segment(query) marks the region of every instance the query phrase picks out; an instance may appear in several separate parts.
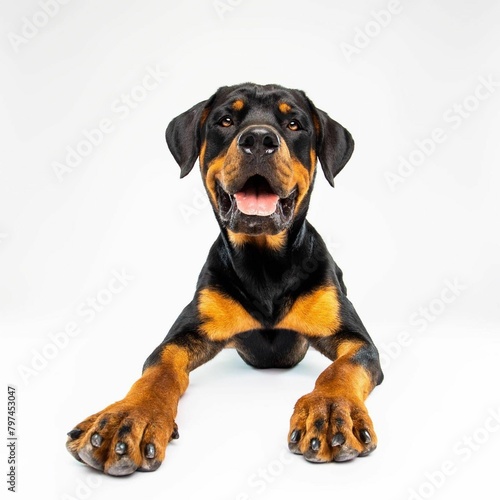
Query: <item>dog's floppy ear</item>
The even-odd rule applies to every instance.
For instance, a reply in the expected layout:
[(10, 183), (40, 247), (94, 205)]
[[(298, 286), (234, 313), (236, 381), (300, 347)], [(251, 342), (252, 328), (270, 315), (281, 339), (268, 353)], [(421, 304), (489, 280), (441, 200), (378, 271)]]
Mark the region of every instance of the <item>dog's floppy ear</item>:
[(208, 99), (197, 104), (172, 120), (167, 127), (165, 135), (168, 146), (171, 152), (181, 169), (181, 178), (185, 177), (192, 169), (199, 155), (200, 149), (200, 132), (202, 117), (208, 110)]
[(326, 178), (332, 187), (334, 184), (334, 178), (342, 169), (351, 157), (354, 147), (354, 141), (348, 130), (328, 116), (326, 112), (316, 108), (313, 103), (309, 100), (312, 109), (317, 135), (317, 155)]

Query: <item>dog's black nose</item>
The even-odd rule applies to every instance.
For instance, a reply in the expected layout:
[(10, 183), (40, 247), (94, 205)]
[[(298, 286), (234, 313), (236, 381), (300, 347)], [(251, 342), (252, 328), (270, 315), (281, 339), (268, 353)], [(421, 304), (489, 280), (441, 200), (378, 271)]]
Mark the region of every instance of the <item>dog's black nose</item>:
[(238, 146), (244, 153), (258, 156), (262, 156), (268, 154), (272, 154), (279, 148), (280, 140), (276, 132), (271, 128), (263, 126), (253, 126), (244, 130), (238, 138)]

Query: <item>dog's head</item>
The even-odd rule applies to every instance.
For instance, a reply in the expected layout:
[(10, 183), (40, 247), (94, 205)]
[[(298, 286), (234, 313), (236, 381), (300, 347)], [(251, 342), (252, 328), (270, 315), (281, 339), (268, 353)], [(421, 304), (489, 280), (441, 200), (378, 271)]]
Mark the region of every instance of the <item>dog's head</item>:
[(329, 183), (333, 186), (334, 178), (350, 158), (354, 145), (350, 133), (321, 110), (316, 108), (303, 92), (274, 85), (244, 84), (221, 88), (210, 98), (194, 106), (171, 121), (166, 132), (166, 139), (171, 152), (181, 168), (181, 177), (188, 175), (198, 158), (204, 183), (219, 223), (232, 235), (273, 235), (284, 234), (294, 221), (305, 217), (313, 184), (318, 158)]

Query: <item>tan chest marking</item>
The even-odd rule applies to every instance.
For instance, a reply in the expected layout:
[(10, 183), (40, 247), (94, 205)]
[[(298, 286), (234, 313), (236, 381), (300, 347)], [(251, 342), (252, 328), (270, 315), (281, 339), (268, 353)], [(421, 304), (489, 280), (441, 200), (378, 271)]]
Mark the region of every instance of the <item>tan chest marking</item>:
[(263, 326), (247, 312), (241, 304), (220, 292), (209, 288), (200, 291), (198, 302), (198, 309), (201, 319), (200, 329), (210, 340), (217, 341), (222, 341), (227, 340), (239, 333), (254, 329), (258, 329)]
[(289, 329), (308, 336), (319, 337), (331, 335), (338, 331), (341, 325), (340, 312), (340, 305), (336, 288), (332, 286), (325, 286), (315, 290), (310, 293), (300, 297), (294, 302), (290, 310), (285, 316), (275, 327), (280, 328)]

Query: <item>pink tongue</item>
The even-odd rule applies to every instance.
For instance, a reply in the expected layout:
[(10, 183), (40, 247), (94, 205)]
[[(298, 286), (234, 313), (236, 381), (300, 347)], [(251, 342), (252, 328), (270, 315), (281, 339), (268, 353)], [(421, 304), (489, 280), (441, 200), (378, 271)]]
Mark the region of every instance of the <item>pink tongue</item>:
[(243, 213), (247, 215), (268, 216), (275, 212), (277, 203), (279, 199), (278, 195), (266, 192), (259, 192), (258, 194), (254, 188), (249, 188), (245, 190), (235, 193), (235, 197), (238, 209)]

